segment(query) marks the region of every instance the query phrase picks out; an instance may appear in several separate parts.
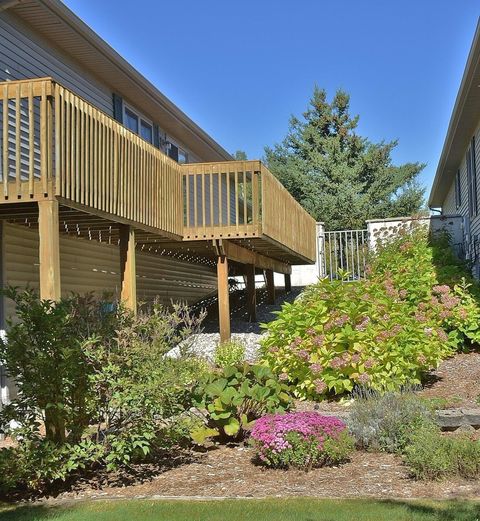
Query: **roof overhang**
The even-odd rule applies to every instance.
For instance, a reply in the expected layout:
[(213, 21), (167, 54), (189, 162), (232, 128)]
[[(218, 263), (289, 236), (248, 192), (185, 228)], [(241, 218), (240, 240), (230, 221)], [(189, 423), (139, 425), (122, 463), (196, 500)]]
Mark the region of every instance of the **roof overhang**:
[(474, 134), (480, 118), (480, 22), (477, 27), (471, 48), (448, 128), (447, 133), (429, 199), (429, 207), (442, 207), (469, 142)]
[(112, 90), (134, 103), (137, 108), (160, 123), (165, 131), (182, 142), (203, 161), (232, 160), (231, 155), (204, 131), (111, 47), (59, 0), (0, 0), (0, 11), (8, 10), (21, 18), (24, 22), (54, 45), (59, 47), (93, 75)]

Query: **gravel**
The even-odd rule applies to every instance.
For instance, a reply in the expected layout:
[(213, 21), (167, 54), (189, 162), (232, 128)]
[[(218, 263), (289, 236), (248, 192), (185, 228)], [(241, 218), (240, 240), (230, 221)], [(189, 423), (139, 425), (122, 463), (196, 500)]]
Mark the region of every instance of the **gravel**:
[[(254, 362), (258, 357), (261, 340), (266, 334), (259, 324), (270, 322), (276, 318), (274, 312), (280, 310), (282, 305), (286, 302), (292, 302), (299, 296), (303, 288), (297, 287), (287, 294), (278, 290), (275, 304), (271, 305), (266, 304), (266, 294), (263, 288), (257, 290), (257, 322), (249, 322), (245, 320), (246, 312), (240, 298), (240, 303), (236, 309), (232, 310), (231, 328), (232, 332), (232, 340), (241, 342), (245, 345), (246, 355), (246, 361)], [(197, 355), (212, 360), (215, 349), (220, 341), (219, 329), (217, 317), (208, 317), (204, 325), (204, 331), (191, 337), (188, 341), (191, 350)], [(169, 353), (173, 356), (179, 356), (180, 346)]]

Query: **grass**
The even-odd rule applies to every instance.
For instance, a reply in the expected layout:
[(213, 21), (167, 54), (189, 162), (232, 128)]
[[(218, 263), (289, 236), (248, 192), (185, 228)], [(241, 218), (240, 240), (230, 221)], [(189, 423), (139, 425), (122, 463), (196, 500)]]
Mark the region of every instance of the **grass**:
[(401, 502), (396, 501), (350, 500), (320, 500), (303, 498), (301, 499), (290, 499), (203, 501), (178, 501), (126, 500), (83, 502), (68, 506), (0, 506), (0, 521), (40, 521), (44, 520), (67, 521), (141, 521), (254, 521), (377, 521), (381, 520), (398, 521), (480, 521), (480, 503), (464, 501), (446, 501), (442, 502), (424, 501)]

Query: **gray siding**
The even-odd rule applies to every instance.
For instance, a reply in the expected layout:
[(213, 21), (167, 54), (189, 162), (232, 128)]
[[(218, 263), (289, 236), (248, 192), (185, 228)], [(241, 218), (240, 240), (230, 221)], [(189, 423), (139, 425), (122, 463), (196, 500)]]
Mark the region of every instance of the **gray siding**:
[(469, 195), (466, 156), (469, 147), (465, 149), (461, 163), (458, 167), (460, 171), (461, 205), (457, 209), (455, 195), (455, 181), (452, 182), (447, 195), (442, 206), (442, 212), (445, 214), (459, 214), (464, 217), (465, 227), (465, 241), (467, 248), (467, 254), (474, 264), (476, 274), (480, 275), (480, 124), (475, 131), (475, 148), (477, 187), (477, 199), (478, 203), (477, 214), (474, 218), (470, 218), (469, 213)]
[[(137, 296), (140, 301), (148, 301), (158, 298), (162, 303), (169, 304), (172, 300), (193, 303), (216, 291), (216, 275), (215, 270), (205, 265), (191, 263), (168, 257), (164, 257), (137, 250), (136, 258), (137, 270)], [(119, 251), (117, 246), (105, 244), (69, 236), (60, 235), (60, 254), (62, 295), (66, 296), (72, 291), (80, 293), (93, 292), (98, 296), (109, 295), (117, 298), (120, 292)], [(4, 284), (22, 287), (28, 286), (39, 289), (38, 231), (25, 226), (5, 224), (3, 233), (4, 277)], [(6, 318), (15, 316), (12, 301), (6, 301), (5, 314)]]
[(59, 50), (54, 48), (41, 36), (32, 32), (18, 19), (10, 14), (0, 12), (0, 80), (26, 79), (30, 78), (50, 76), (90, 102), (108, 114), (113, 116), (112, 91), (97, 81), (87, 72), (71, 60)]

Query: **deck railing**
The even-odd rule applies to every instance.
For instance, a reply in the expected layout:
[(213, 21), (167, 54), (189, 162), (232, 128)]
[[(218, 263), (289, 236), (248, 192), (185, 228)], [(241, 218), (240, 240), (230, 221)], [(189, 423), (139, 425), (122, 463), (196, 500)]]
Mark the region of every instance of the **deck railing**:
[(315, 221), (297, 202), (265, 166), (259, 161), (232, 161), (223, 163), (183, 164), (185, 201), (184, 222), (185, 227), (184, 238), (188, 240), (202, 240), (214, 238), (266, 238), (310, 260), (314, 260), (316, 256)]
[(95, 107), (67, 89), (47, 78), (43, 79), (7, 82), (0, 84), (0, 124), (2, 128), (2, 160), (0, 173), (3, 189), (0, 199), (8, 202), (36, 200), (51, 196), (56, 196), (75, 206), (138, 225), (154, 232), (170, 234), (181, 237), (183, 232), (182, 211), (182, 176), (180, 166), (159, 150)]
[(315, 260), (315, 222), (260, 161), (237, 161), (180, 165), (169, 158), (161, 151), (85, 100), (49, 78), (0, 82), (0, 203), (34, 201), (55, 197), (65, 204), (109, 219), (130, 223), (152, 232), (187, 240), (206, 240), (214, 238), (268, 239), (274, 247), (280, 247), (309, 260)]

